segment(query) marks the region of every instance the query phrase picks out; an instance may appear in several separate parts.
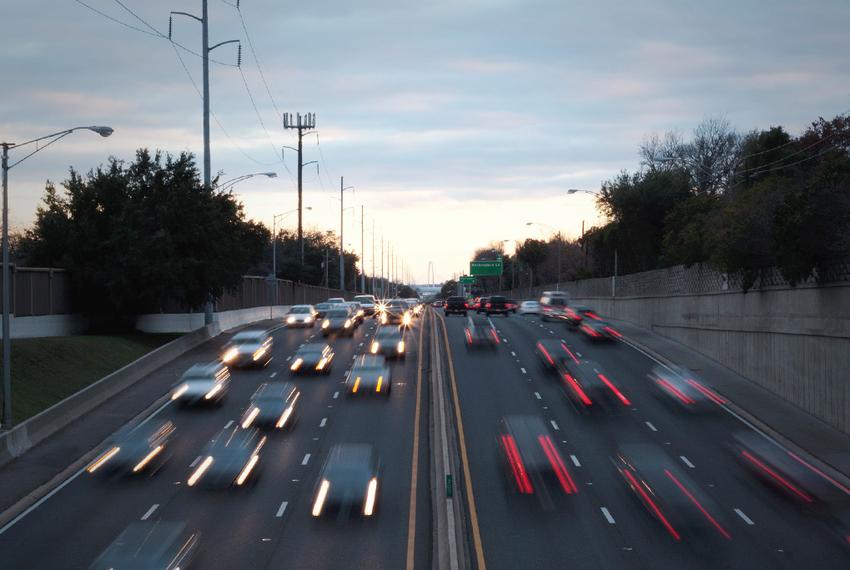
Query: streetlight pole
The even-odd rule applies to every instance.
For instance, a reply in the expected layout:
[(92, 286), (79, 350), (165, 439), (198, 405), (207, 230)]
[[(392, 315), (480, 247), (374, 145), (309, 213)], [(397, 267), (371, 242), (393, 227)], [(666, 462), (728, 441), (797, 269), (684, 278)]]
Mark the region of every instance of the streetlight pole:
[[(272, 269), (272, 273), (274, 280), (274, 296), (275, 302), (277, 301), (278, 285), (276, 263), (276, 250), (277, 238), (276, 223), (279, 218), (282, 222), (285, 217), (300, 210), (298, 208), (278, 214), (273, 215), (273, 225), (272, 240), (273, 250)], [(309, 206), (303, 208), (309, 211), (313, 209)]]
[(361, 270), (361, 293), (365, 293), (365, 232), (364, 228), (365, 222), (365, 208), (361, 203), (361, 264), (360, 262)]
[(344, 179), (341, 175), (340, 180), (340, 235), (339, 258), (340, 289), (344, 297), (345, 288), (344, 249), (343, 233), (344, 229), (344, 190), (353, 189), (353, 186), (344, 187)]
[(264, 176), (270, 178), (277, 178), (277, 172), (259, 172), (257, 173), (245, 174), (234, 178), (224, 182), (219, 185), (219, 190), (224, 191), (230, 189), (237, 184), (251, 178), (258, 176)]
[[(8, 171), (12, 168), (43, 149), (77, 130), (90, 130), (105, 138), (113, 134), (113, 128), (106, 126), (86, 126), (72, 128), (21, 143), (1, 142), (0, 168), (2, 168), (2, 222), (3, 226), (2, 237), (2, 310), (3, 314), (2, 323), (3, 387), (3, 427), (10, 430), (13, 425), (12, 412), (11, 377), (10, 284), (9, 244), (8, 225)], [(36, 149), (9, 165), (9, 150), (25, 146), (35, 143)], [(40, 141), (48, 141), (42, 145), (37, 145)]]
[(553, 231), (556, 231), (557, 241), (557, 279), (556, 290), (560, 291), (561, 271), (561, 258), (562, 240), (562, 236), (561, 232), (555, 230), (555, 228), (547, 224), (542, 223), (538, 222), (526, 222), (527, 226), (535, 225), (547, 227)]

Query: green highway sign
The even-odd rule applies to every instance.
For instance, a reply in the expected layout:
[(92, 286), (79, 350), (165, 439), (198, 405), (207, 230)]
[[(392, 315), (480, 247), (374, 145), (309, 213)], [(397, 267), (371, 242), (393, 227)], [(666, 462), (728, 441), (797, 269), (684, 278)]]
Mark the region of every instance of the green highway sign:
[(461, 276), (459, 279), (459, 283), (464, 284), (474, 284), (475, 278), (472, 276)]
[(494, 261), (470, 261), (470, 274), (473, 276), (500, 276), (503, 271), (502, 259)]

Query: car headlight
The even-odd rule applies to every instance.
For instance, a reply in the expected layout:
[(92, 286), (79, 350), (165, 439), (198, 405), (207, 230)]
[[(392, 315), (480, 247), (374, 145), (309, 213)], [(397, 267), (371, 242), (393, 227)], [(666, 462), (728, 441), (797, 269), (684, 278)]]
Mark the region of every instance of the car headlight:
[(328, 361), (327, 357), (322, 357), (316, 366), (316, 370), (323, 370), (326, 365), (327, 365)]
[(297, 371), (300, 367), (303, 362), (303, 359), (299, 357), (294, 360), (290, 367), (291, 371)]
[(238, 357), (239, 353), (236, 347), (231, 347), (223, 354), (222, 359), (225, 363), (230, 362), (234, 360)]
[(357, 311), (357, 316), (363, 316), (364, 314), (364, 310), (361, 309)]
[(188, 384), (184, 384), (179, 387), (172, 392), (171, 398), (172, 400), (176, 400), (180, 398), (188, 389), (189, 388)]
[(323, 479), (321, 483), (313, 506), (312, 513), (313, 517), (317, 517), (321, 515), (322, 509), (329, 490), (330, 484), (327, 479)]
[(114, 446), (103, 454), (87, 468), (88, 473), (92, 473), (105, 463), (120, 451), (120, 447)]
[(386, 313), (382, 313), (381, 316), (381, 324), (386, 324), (387, 322), (387, 317)]
[(405, 342), (400, 340), (397, 346), (397, 350), (399, 353), (403, 353), (405, 349)]
[(192, 474), (189, 478), (187, 482), (188, 486), (194, 486), (197, 482), (209, 468), (213, 462), (213, 456), (207, 456)]
[(292, 324), (295, 323), (296, 320), (294, 316), (289, 316), (286, 321), (288, 324)]
[(325, 319), (322, 324), (322, 328), (326, 328), (329, 327), (330, 323), (329, 320)]
[(402, 321), (404, 325), (409, 325), (411, 322), (411, 317), (409, 313), (405, 313), (403, 317)]
[(256, 361), (260, 359), (267, 351), (267, 347), (264, 346), (254, 352), (253, 355), (253, 360)]
[(377, 353), (379, 349), (379, 345), (377, 342), (373, 342), (371, 345), (371, 352), (372, 354), (376, 354)]
[(350, 328), (351, 326), (351, 321), (350, 319), (345, 321), (344, 326), (346, 328)]
[(364, 505), (363, 514), (366, 516), (371, 516), (374, 512), (374, 508), (376, 500), (377, 486), (377, 478), (372, 478), (368, 485), (366, 497)]
[(216, 383), (211, 390), (207, 392), (208, 393), (204, 395), (205, 400), (209, 400), (213, 398), (216, 394), (222, 390), (223, 386), (221, 383)]
[(246, 429), (251, 426), (251, 425), (259, 414), (260, 410), (257, 406), (253, 406), (250, 411), (242, 422), (241, 425), (243, 429)]
[(313, 321), (313, 317), (309, 316), (306, 316), (304, 320), (305, 323), (312, 323)]

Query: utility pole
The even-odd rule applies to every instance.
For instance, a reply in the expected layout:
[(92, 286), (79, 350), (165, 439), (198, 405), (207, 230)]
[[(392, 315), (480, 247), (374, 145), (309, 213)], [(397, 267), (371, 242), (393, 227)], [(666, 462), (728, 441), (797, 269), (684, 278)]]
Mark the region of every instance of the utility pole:
[(371, 284), (371, 294), (375, 296), (375, 225), (373, 217), (372, 232), (372, 261)]
[(304, 116), (297, 112), (294, 118), (291, 113), (283, 113), (283, 125), (284, 129), (296, 130), (298, 138), (297, 148), (285, 147), (297, 151), (298, 163), (297, 168), (298, 216), (298, 237), (300, 253), (299, 279), (303, 281), (304, 257), (303, 220), (303, 212), (302, 208), (303, 200), (303, 167), (309, 164), (316, 163), (318, 161), (311, 161), (303, 164), (303, 136), (306, 134), (311, 134), (315, 127), (315, 113), (306, 113)]
[(380, 275), (380, 284), (381, 298), (383, 299), (385, 298), (384, 291), (384, 238), (382, 235), (381, 242), (381, 252)]
[[(168, 39), (171, 40), (172, 32), (172, 21), (173, 15), (180, 15), (189, 17), (201, 23), (202, 29), (202, 46), (201, 50), (202, 64), (203, 112), (203, 139), (204, 187), (211, 188), (210, 128), (209, 124), (210, 104), (209, 69), (209, 53), (216, 48), (226, 44), (235, 43), (239, 44), (237, 59), (237, 67), (241, 67), (241, 40), (229, 40), (210, 46), (208, 32), (209, 19), (208, 8), (208, 0), (202, 0), (202, 14), (200, 18), (190, 13), (179, 11), (171, 11), (169, 19), (169, 30)], [(212, 324), (213, 306), (211, 297), (205, 305), (205, 324)]]
[(344, 241), (343, 237), (344, 225), (344, 191), (348, 189), (353, 189), (354, 186), (344, 187), (344, 177), (340, 176), (340, 234), (339, 257), (340, 289), (344, 295), (345, 289), (345, 275), (344, 252)]
[(361, 274), (361, 293), (365, 293), (365, 232), (364, 228), (365, 222), (364, 206), (361, 205)]

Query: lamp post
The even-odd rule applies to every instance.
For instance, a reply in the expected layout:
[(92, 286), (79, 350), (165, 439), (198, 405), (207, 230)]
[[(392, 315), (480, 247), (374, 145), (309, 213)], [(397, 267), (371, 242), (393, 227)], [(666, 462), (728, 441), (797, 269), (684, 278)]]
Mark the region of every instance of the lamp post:
[[(103, 137), (109, 137), (113, 132), (113, 128), (106, 126), (81, 126), (58, 132), (21, 143), (0, 143), (2, 150), (2, 222), (3, 226), (2, 241), (2, 261), (3, 265), (2, 288), (3, 321), (2, 325), (3, 359), (3, 393), (4, 397), (3, 420), (3, 425), (7, 430), (13, 426), (11, 400), (11, 361), (10, 302), (9, 244), (8, 229), (8, 171), (33, 155), (75, 131), (80, 130), (89, 130), (98, 134)], [(9, 165), (9, 150), (25, 146), (35, 144), (35, 149)], [(43, 141), (48, 141), (41, 145), (37, 144)]]
[(259, 172), (257, 173), (245, 174), (234, 178), (224, 182), (219, 185), (219, 189), (223, 191), (231, 188), (235, 185), (243, 181), (253, 177), (260, 176), (265, 176), (269, 178), (277, 178), (277, 172)]
[[(273, 224), (272, 241), (273, 245), (272, 274), (274, 281), (274, 302), (277, 302), (277, 294), (278, 290), (277, 283), (276, 258), (276, 245), (277, 241), (276, 224), (278, 219), (282, 220), (287, 216), (298, 211), (298, 207), (294, 209), (278, 214), (273, 215)], [(307, 206), (305, 210), (312, 210), (311, 206)], [(270, 319), (272, 310), (270, 306)]]
[(539, 222), (526, 222), (526, 226), (530, 226), (535, 225), (547, 227), (553, 231), (555, 231), (558, 237), (557, 246), (557, 279), (556, 290), (560, 291), (561, 271), (561, 260), (562, 238), (561, 232), (556, 230), (550, 225)]
[(344, 243), (343, 239), (344, 221), (343, 217), (344, 209), (344, 191), (355, 188), (352, 186), (344, 187), (343, 177), (340, 177), (340, 235), (339, 258), (339, 264), (340, 286), (341, 293), (344, 297), (345, 291), (345, 286), (344, 277), (345, 273), (344, 262)]
[[(614, 274), (612, 277), (612, 296), (615, 296), (616, 286), (616, 281), (618, 270), (618, 249), (615, 245), (614, 252)], [(597, 197), (600, 193), (589, 190), (572, 188), (567, 190), (567, 195), (572, 195), (578, 193), (586, 193)], [(586, 245), (584, 241), (584, 231), (582, 231), (582, 245), (585, 255), (585, 266), (586, 264), (586, 260), (587, 252)]]

